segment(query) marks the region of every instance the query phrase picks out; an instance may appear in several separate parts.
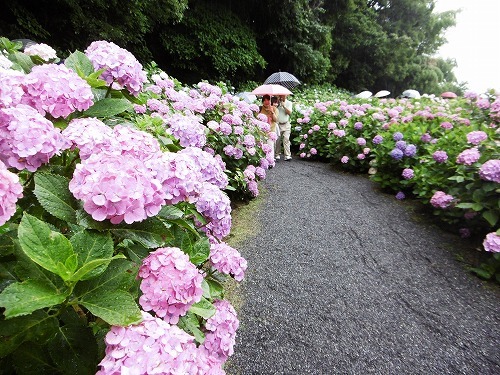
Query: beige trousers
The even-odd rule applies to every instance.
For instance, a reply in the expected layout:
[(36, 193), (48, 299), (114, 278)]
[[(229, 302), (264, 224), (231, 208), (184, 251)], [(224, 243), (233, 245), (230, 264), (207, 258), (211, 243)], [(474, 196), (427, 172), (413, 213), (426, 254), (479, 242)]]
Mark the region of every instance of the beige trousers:
[(283, 143), (283, 149), (284, 155), (285, 157), (289, 157), (291, 156), (290, 147), (290, 139), (291, 127), (290, 123), (286, 123), (288, 124), (282, 125), (278, 124), (281, 133), (276, 142), (275, 153), (276, 156), (280, 155), (281, 151), (281, 143)]

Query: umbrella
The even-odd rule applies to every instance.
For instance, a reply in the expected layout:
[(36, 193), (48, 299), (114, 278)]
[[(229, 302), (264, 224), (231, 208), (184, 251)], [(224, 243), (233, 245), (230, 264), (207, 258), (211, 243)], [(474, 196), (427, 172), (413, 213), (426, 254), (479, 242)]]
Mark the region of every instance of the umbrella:
[(264, 84), (279, 84), (287, 88), (292, 89), (300, 84), (300, 81), (293, 75), (287, 72), (276, 72), (272, 74), (264, 81)]
[(449, 92), (443, 92), (441, 95), (442, 98), (457, 98), (457, 94), (456, 94), (452, 92), (448, 91)]
[(353, 96), (356, 98), (359, 98), (366, 99), (371, 97), (372, 96), (372, 92), (368, 91), (363, 91)]
[(420, 94), (417, 90), (409, 89), (404, 91), (401, 96), (405, 98), (414, 98), (419, 99), (421, 95)]
[(241, 92), (235, 95), (247, 103), (253, 103), (256, 99), (256, 95), (253, 94), (249, 92)]
[(260, 86), (259, 86), (252, 91), (251, 94), (258, 95), (263, 96), (261, 95), (266, 95), (266, 94), (271, 96), (282, 95), (289, 95), (293, 93), (286, 88), (278, 84), (265, 84)]
[(380, 98), (390, 95), (390, 92), (386, 90), (380, 90), (382, 91), (378, 91), (374, 96), (375, 97)]

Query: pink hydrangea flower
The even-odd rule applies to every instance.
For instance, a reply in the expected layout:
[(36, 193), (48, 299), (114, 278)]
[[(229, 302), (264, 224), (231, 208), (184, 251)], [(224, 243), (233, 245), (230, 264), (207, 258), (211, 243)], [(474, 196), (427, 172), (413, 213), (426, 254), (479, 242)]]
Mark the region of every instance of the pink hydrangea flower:
[(38, 66), (34, 66), (31, 71), (24, 79), (23, 86), (25, 93), (23, 97), (23, 102), (38, 110), (38, 112), (44, 116), (48, 113), (55, 118), (61, 117), (65, 118), (75, 111), (84, 111), (93, 105), (93, 95), (90, 85), (73, 71), (62, 65), (48, 64)]
[(224, 171), (226, 170), (225, 164), (219, 155), (213, 157), (211, 154), (196, 147), (186, 147), (186, 148), (178, 152), (178, 154), (190, 158), (192, 162), (192, 166), (200, 173), (200, 181), (209, 182), (222, 189), (226, 188), (228, 184), (228, 178)]
[(447, 152), (440, 150), (433, 152), (433, 156), (432, 154), (434, 160), (439, 163), (445, 163), (448, 158)]
[(409, 180), (407, 179), (412, 179), (414, 176), (414, 172), (413, 170), (409, 168), (405, 168), (402, 172), (402, 176), (403, 178)]
[[(145, 312), (142, 312), (143, 321), (136, 325), (130, 325), (126, 327), (112, 326), (105, 338), (106, 347), (105, 356), (99, 364), (100, 368), (96, 375), (143, 374), (199, 374), (199, 367), (204, 368), (208, 366), (199, 362), (203, 358), (198, 358), (199, 350), (196, 346), (194, 338), (176, 326), (168, 323)], [(205, 362), (209, 360), (205, 357)]]
[(22, 82), (24, 81), (25, 75), (20, 72), (12, 70), (6, 70), (0, 69), (0, 108), (11, 107), (21, 103), (22, 98), (24, 94), (22, 86)]
[(146, 74), (143, 70), (142, 66), (139, 62), (131, 53), (111, 42), (103, 41), (93, 41), (85, 51), (85, 53), (92, 62), (95, 70), (105, 69), (101, 76), (102, 79), (106, 81), (108, 85), (112, 84), (114, 88), (120, 90), (125, 88), (133, 95), (138, 95), (147, 79)]
[(139, 299), (139, 303), (145, 311), (154, 311), (157, 316), (172, 324), (177, 324), (179, 317), (185, 315), (189, 309), (191, 305), (200, 301), (203, 293), (202, 286), (203, 277), (194, 264), (190, 262), (189, 256), (176, 247), (167, 247), (165, 248), (160, 248), (155, 251), (150, 253), (144, 260), (139, 270), (138, 276), (141, 280), (140, 288), (143, 293)]
[(19, 181), (19, 176), (7, 170), (5, 164), (0, 161), (0, 226), (6, 223), (14, 214), (16, 210), (16, 203), (19, 198), (23, 197), (23, 188)]
[(244, 279), (244, 274), (247, 268), (247, 261), (242, 257), (238, 251), (224, 242), (220, 243), (215, 243), (210, 245), (210, 261), (215, 269), (222, 273), (233, 276), (236, 281), (240, 281)]
[(436, 191), (432, 197), (430, 201), (430, 202), (434, 207), (443, 209), (449, 207), (453, 201), (454, 197), (445, 193), (441, 191)]
[(344, 156), (341, 158), (341, 162), (344, 164), (348, 163), (349, 159), (349, 158), (348, 156)]
[(175, 114), (165, 118), (165, 124), (168, 125), (167, 132), (173, 135), (179, 142), (182, 147), (187, 147), (191, 146), (196, 147), (203, 147), (206, 143), (205, 126), (200, 121), (199, 117), (192, 115)]
[(477, 148), (473, 148), (464, 150), (457, 156), (456, 161), (457, 164), (471, 165), (478, 161), (480, 157), (480, 153)]
[(101, 221), (109, 219), (114, 225), (124, 221), (128, 224), (143, 221), (148, 217), (155, 216), (165, 204), (166, 194), (163, 190), (162, 184), (157, 180), (143, 162), (129, 154), (117, 155), (106, 153), (99, 153), (92, 155), (76, 166), (69, 188), (73, 195), (84, 202), (84, 210), (92, 216), (94, 220)]
[(105, 149), (109, 149), (113, 140), (113, 129), (106, 125), (100, 120), (96, 118), (78, 118), (70, 121), (67, 127), (63, 130), (62, 134), (73, 143), (74, 146), (78, 147), (80, 157), (83, 161), (92, 155), (92, 154), (100, 152)]
[(21, 104), (15, 107), (0, 109), (0, 160), (10, 167), (14, 167), (20, 170), (26, 169), (31, 172), (36, 171), (42, 164), (46, 164), (53, 156), (70, 147), (70, 142), (61, 135), (60, 129), (54, 127), (51, 121), (47, 120), (34, 109), (26, 105)]
[(483, 242), (483, 246), (485, 250), (489, 252), (493, 252), (497, 253), (500, 252), (500, 236), (494, 232), (490, 232), (492, 233), (487, 234)]
[(448, 129), (448, 130), (453, 128), (453, 124), (449, 122), (445, 121), (440, 124), (440, 127), (444, 129)]
[(214, 301), (216, 312), (212, 317), (207, 320), (205, 327), (207, 331), (203, 345), (208, 351), (212, 355), (217, 358), (222, 362), (224, 361), (233, 354), (236, 336), (236, 332), (239, 327), (239, 321), (236, 312), (233, 307), (228, 301), (222, 300)]
[(231, 207), (229, 198), (226, 194), (214, 185), (203, 181), (203, 187), (195, 204), (198, 212), (206, 218), (208, 223), (205, 227), (213, 236), (221, 240), (229, 234), (231, 226)]
[(480, 167), (479, 174), (481, 178), (482, 179), (486, 181), (491, 181), (493, 182), (500, 183), (500, 159), (493, 159), (486, 162)]
[(472, 131), (466, 135), (468, 143), (470, 143), (476, 145), (477, 145), (488, 138), (487, 134), (483, 131)]

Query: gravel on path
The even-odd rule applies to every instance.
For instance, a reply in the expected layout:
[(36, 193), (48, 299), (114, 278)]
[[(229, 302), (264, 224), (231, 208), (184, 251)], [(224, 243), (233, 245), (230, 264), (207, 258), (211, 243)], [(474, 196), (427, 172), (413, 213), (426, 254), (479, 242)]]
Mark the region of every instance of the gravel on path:
[(374, 184), (364, 177), (334, 171), (328, 164), (295, 160), (279, 162), (260, 185), (266, 190), (265, 200), (255, 214), (257, 233), (237, 248), (248, 261), (249, 267), (241, 287), (243, 303), (239, 312), (240, 325), (234, 354), (226, 365), (227, 375), (275, 374), (500, 374), (500, 328), (499, 289), (471, 275), (454, 256), (453, 249), (463, 245), (459, 238), (428, 223), (415, 221), (405, 204), (374, 189)]

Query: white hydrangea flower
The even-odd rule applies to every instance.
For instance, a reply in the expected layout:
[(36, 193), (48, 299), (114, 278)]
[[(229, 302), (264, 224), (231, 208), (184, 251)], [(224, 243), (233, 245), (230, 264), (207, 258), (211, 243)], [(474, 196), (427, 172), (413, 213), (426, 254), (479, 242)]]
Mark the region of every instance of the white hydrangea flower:
[(42, 43), (38, 44), (34, 44), (29, 46), (25, 48), (24, 52), (26, 55), (33, 56), (38, 56), (47, 62), (52, 60), (57, 59), (56, 51), (51, 47), (46, 44)]

